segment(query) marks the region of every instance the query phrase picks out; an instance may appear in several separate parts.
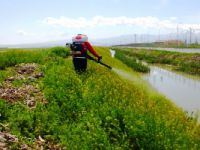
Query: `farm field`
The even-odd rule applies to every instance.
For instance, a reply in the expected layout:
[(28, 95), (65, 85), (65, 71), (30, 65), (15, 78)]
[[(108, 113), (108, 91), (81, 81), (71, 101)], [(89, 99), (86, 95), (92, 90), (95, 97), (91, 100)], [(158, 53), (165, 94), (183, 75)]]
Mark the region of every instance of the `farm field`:
[[(97, 52), (103, 56), (103, 62), (112, 66), (114, 70), (110, 70), (90, 61), (88, 65), (88, 69), (86, 73), (78, 74), (74, 71), (71, 59), (69, 55), (69, 49), (61, 47), (53, 47), (55, 48), (30, 50), (22, 49), (14, 49), (0, 54), (0, 135), (1, 139), (0, 144), (9, 149), (41, 149), (39, 148), (48, 149), (200, 149), (200, 126), (196, 118), (190, 116), (168, 99), (151, 89), (142, 79), (137, 71), (148, 72), (148, 68), (136, 62), (133, 66), (137, 68), (136, 71), (129, 67), (129, 62), (125, 63), (110, 56), (109, 48), (103, 47), (96, 47)], [(198, 73), (198, 69), (191, 69), (189, 63), (186, 64), (189, 73)], [(122, 74), (127, 72), (132, 76), (132, 80), (127, 80)], [(143, 56), (138, 53), (132, 53), (141, 56), (141, 61)]]

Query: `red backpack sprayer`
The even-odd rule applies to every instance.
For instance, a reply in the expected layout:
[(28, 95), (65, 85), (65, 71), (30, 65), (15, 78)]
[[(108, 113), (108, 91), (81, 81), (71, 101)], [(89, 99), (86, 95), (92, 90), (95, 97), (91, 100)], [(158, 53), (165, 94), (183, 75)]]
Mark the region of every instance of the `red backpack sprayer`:
[[(104, 66), (110, 69), (112, 69), (112, 67), (102, 62), (101, 63), (102, 56), (99, 56), (88, 41), (88, 37), (86, 35), (78, 34), (77, 36), (73, 37), (72, 42), (73, 43), (67, 43), (66, 46), (70, 47), (72, 56), (73, 57), (73, 61), (74, 67), (77, 72), (84, 72), (86, 70), (87, 66), (87, 59), (91, 60)], [(87, 54), (87, 50), (94, 55), (97, 59)]]

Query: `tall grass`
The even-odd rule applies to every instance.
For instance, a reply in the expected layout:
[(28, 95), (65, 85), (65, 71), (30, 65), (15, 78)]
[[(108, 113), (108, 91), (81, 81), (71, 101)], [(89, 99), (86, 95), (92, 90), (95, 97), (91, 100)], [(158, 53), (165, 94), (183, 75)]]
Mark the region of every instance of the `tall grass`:
[(50, 49), (35, 49), (31, 50), (16, 49), (5, 51), (4, 53), (0, 53), (0, 69), (5, 69), (6, 67), (15, 66), (16, 64), (23, 63), (38, 63), (42, 64), (49, 59), (47, 58), (50, 57), (59, 57), (57, 56), (63, 57), (67, 57), (69, 54), (69, 50), (65, 48), (59, 47), (54, 47)]
[(151, 63), (168, 64), (174, 66), (176, 70), (185, 72), (191, 74), (200, 75), (200, 54), (196, 53), (186, 53), (174, 52), (164, 51), (148, 50), (130, 49), (124, 48), (120, 49), (115, 49), (118, 51), (130, 57), (135, 57), (140, 60), (147, 61), (145, 62)]
[[(45, 76), (41, 81), (40, 86), (49, 104), (38, 104), (35, 109), (30, 110), (21, 103), (12, 105), (0, 100), (0, 121), (3, 123), (9, 123), (12, 133), (20, 137), (21, 141), (32, 144), (30, 141), (39, 136), (47, 140), (53, 141), (60, 144), (68, 149), (200, 149), (200, 128), (196, 121), (188, 117), (165, 98), (156, 94), (150, 94), (146, 89), (142, 88), (135, 84), (130, 84), (123, 80), (113, 72), (94, 63), (89, 63), (89, 67), (86, 73), (80, 74), (76, 74), (73, 68), (71, 60), (60, 57), (56, 59), (50, 59), (44, 63), (43, 69)], [(104, 54), (108, 50), (104, 48), (98, 48), (99, 53), (117, 64), (122, 65), (118, 62)]]
[(124, 54), (123, 51), (116, 51), (116, 53), (115, 57), (120, 60), (127, 65), (136, 71), (140, 72), (144, 72), (145, 73), (150, 71), (150, 68), (148, 66), (144, 65), (140, 62), (137, 62), (137, 61), (136, 57), (130, 57)]
[(43, 55), (41, 51), (33, 51), (17, 50), (9, 50), (9, 51), (2, 53), (0, 53), (0, 69), (5, 69), (6, 67), (13, 66), (20, 63), (29, 63), (31, 62), (40, 63), (45, 60), (43, 60)]

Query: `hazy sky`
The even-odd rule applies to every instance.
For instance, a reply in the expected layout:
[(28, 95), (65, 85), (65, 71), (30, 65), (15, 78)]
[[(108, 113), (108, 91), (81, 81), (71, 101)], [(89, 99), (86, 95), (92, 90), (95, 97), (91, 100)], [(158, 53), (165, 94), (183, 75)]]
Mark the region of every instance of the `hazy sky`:
[(51, 41), (63, 39), (68, 39), (73, 35), (77, 33), (84, 33), (88, 35), (90, 39), (118, 36), (118, 35), (140, 33), (157, 34), (160, 30), (161, 33), (171, 32), (175, 32), (178, 25), (179, 31), (187, 30), (191, 27), (197, 31), (200, 29), (200, 0), (0, 0), (0, 21), (1, 19), (0, 28), (0, 44), (32, 43), (37, 42)]

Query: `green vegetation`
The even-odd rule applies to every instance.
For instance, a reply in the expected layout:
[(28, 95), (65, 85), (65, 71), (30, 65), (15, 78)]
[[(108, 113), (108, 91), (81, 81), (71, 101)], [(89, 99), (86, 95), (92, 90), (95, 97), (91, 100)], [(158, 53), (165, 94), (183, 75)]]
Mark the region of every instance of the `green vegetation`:
[(0, 53), (0, 69), (5, 69), (6, 67), (15, 66), (16, 64), (25, 63), (36, 63), (43, 64), (46, 60), (47, 62), (48, 57), (46, 56), (52, 56), (50, 57), (56, 56), (67, 57), (65, 56), (69, 55), (69, 50), (68, 52), (65, 48), (59, 47), (55, 47), (51, 49), (37, 49), (29, 50), (13, 49), (6, 51), (8, 52)]
[[(165, 98), (147, 90), (142, 82), (139, 85), (137, 82), (129, 83), (121, 79), (116, 73), (105, 68), (95, 63), (90, 62), (86, 73), (80, 74), (76, 74), (73, 68), (72, 63), (70, 58), (66, 58), (63, 54), (63, 48), (55, 48), (36, 51), (15, 50), (1, 55), (5, 61), (13, 56), (19, 58), (16, 63), (8, 64), (11, 66), (23, 62), (35, 62), (40, 64), (40, 70), (44, 72), (44, 77), (40, 78), (37, 82), (48, 103), (37, 102), (36, 108), (31, 109), (19, 101), (15, 103), (10, 103), (5, 100), (0, 100), (0, 123), (10, 128), (10, 132), (18, 137), (20, 142), (12, 146), (19, 147), (23, 142), (30, 146), (34, 146), (34, 140), (40, 136), (46, 141), (57, 143), (62, 147), (69, 149), (200, 149), (200, 127), (197, 120), (191, 118)], [(98, 52), (102, 55), (106, 63), (111, 64), (114, 68), (123, 69), (130, 71), (128, 67), (119, 61), (110, 57), (108, 48), (96, 48)], [(3, 80), (11, 73), (7, 70), (1, 70), (1, 84), (3, 84)], [(32, 54), (37, 54), (41, 61), (36, 61)], [(6, 130), (0, 126), (0, 130)], [(2, 68), (8, 67), (4, 65)], [(27, 59), (22, 58), (26, 56)]]
[(194, 43), (192, 44), (187, 45), (184, 47), (189, 48), (200, 48), (200, 44), (196, 43)]
[(119, 46), (123, 46), (138, 47), (148, 47), (163, 48), (200, 48), (200, 44), (196, 43), (188, 44), (186, 44), (180, 41), (179, 41), (178, 45), (177, 43), (171, 43), (169, 44), (166, 40), (165, 44), (159, 44), (159, 42), (157, 43), (137, 43), (122, 45), (117, 45)]
[(145, 73), (150, 71), (150, 68), (149, 67), (145, 65), (140, 62), (139, 63), (135, 57), (128, 57), (128, 55), (126, 55), (121, 51), (116, 51), (116, 53), (115, 57), (120, 60), (128, 66), (135, 70), (136, 71), (140, 72), (144, 72)]
[(47, 51), (39, 50), (34, 50), (30, 51), (24, 50), (9, 50), (8, 52), (0, 53), (0, 69), (5, 69), (7, 67), (13, 66), (20, 63), (29, 63), (31, 62), (40, 63), (44, 62), (44, 56), (46, 52)]
[(200, 54), (196, 53), (188, 53), (172, 52), (166, 51), (148, 50), (142, 50), (130, 48), (114, 48), (118, 51), (129, 57), (145, 61), (149, 63), (153, 63), (166, 64), (174, 66), (174, 69), (180, 71), (196, 75), (200, 75)]

